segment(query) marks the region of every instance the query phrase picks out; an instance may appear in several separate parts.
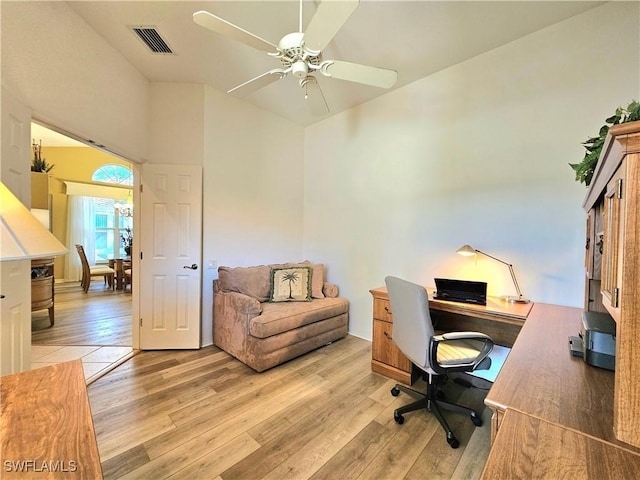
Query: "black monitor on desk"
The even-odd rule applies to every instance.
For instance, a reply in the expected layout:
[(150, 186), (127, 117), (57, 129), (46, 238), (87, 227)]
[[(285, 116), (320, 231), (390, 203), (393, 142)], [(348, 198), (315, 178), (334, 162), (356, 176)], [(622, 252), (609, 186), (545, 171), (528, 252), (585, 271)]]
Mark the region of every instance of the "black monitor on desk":
[(467, 303), (482, 305), (486, 305), (487, 289), (487, 282), (482, 282), (439, 278), (435, 278), (436, 290), (434, 298), (438, 300), (442, 300)]

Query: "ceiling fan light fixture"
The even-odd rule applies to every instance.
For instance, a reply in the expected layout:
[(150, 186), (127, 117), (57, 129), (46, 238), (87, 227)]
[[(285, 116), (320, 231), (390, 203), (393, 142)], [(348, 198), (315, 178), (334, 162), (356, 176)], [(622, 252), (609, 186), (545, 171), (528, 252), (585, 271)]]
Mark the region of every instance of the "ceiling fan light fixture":
[(308, 68), (307, 63), (301, 60), (299, 60), (292, 64), (292, 74), (297, 77), (301, 79), (303, 79), (307, 77), (308, 73)]

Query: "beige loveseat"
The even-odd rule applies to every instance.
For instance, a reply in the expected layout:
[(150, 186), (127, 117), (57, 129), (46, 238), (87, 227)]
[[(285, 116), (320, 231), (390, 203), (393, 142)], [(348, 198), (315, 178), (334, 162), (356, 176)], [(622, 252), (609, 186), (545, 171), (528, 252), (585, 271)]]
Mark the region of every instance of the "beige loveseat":
[[(214, 294), (214, 344), (255, 370), (260, 372), (308, 352), (345, 336), (348, 328), (348, 300), (338, 297), (338, 289), (336, 285), (324, 282), (324, 265), (305, 262), (294, 264), (280, 264), (230, 268), (221, 266), (218, 270), (218, 279), (213, 282)], [(309, 282), (301, 286), (303, 278)]]

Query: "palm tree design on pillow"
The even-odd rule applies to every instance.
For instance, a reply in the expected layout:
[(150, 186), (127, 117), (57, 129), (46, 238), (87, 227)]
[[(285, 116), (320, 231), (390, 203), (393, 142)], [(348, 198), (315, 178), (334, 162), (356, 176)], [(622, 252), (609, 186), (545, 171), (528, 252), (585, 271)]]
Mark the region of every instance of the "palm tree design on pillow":
[(288, 299), (293, 299), (292, 292), (292, 285), (296, 283), (298, 279), (299, 281), (298, 273), (294, 271), (283, 274), (282, 281), (283, 283), (287, 281), (289, 282), (289, 295)]

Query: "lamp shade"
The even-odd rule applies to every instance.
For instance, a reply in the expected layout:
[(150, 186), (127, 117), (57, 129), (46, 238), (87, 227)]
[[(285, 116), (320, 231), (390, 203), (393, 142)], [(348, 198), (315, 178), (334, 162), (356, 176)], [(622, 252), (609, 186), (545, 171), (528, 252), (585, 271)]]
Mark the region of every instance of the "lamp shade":
[(463, 245), (463, 246), (459, 248), (456, 252), (461, 255), (466, 256), (472, 256), (476, 254), (476, 250), (472, 247), (469, 245)]
[(33, 216), (30, 212), (13, 194), (4, 184), (0, 181), (0, 261), (16, 260), (49, 257), (61, 255), (68, 253), (67, 248)]

